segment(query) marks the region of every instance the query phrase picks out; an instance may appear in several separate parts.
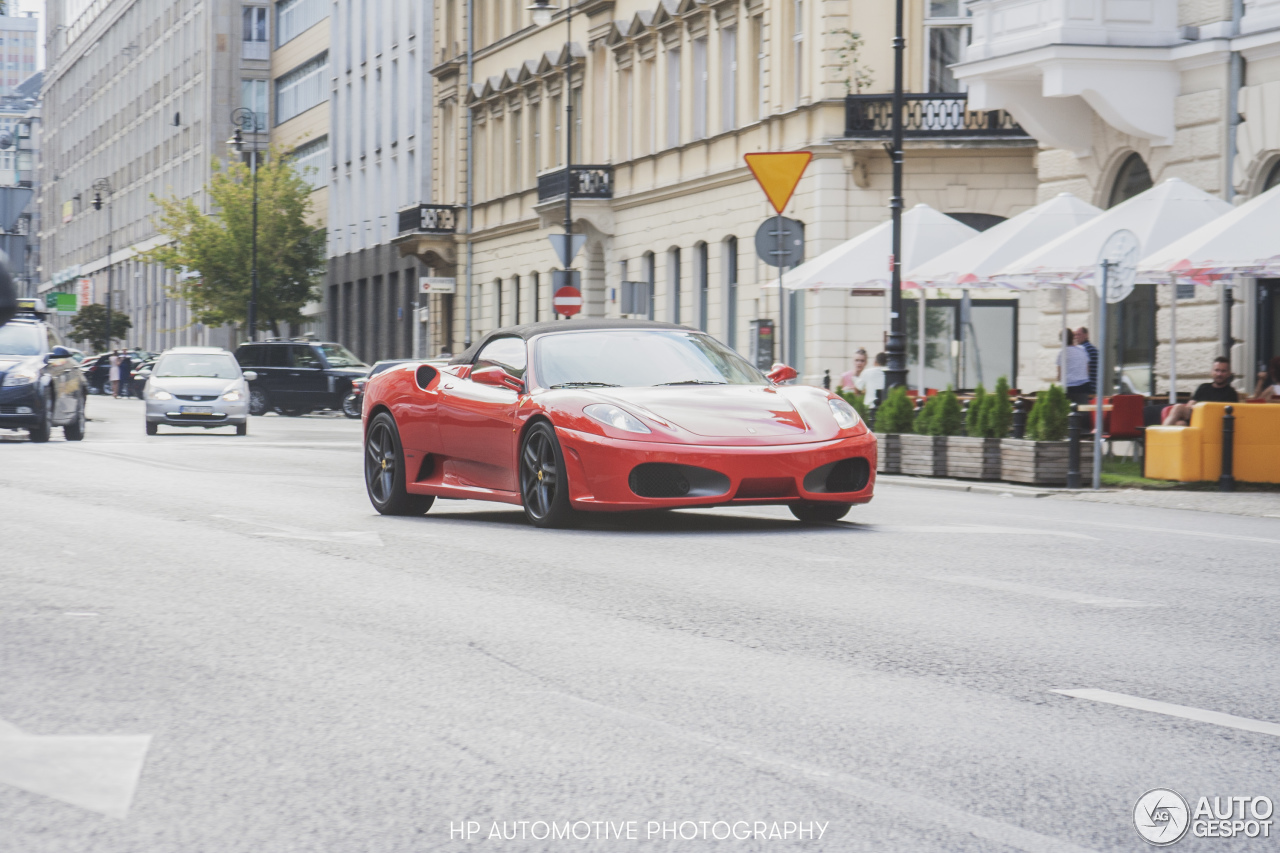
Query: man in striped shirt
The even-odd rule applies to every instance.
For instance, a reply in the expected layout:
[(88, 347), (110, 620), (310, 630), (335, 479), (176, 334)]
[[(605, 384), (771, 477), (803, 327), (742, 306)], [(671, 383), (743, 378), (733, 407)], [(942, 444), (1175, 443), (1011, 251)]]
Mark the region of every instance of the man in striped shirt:
[(1099, 353), (1097, 349), (1089, 340), (1088, 328), (1083, 326), (1074, 331), (1074, 344), (1084, 348), (1088, 358), (1088, 375), (1089, 379), (1087, 389), (1087, 394), (1096, 395), (1097, 388)]

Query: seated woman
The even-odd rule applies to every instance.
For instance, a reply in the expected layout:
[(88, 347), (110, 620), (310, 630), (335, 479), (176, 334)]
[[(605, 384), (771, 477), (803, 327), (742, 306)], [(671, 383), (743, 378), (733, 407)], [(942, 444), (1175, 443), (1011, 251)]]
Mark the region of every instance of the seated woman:
[(1251, 401), (1256, 402), (1280, 402), (1280, 356), (1276, 356), (1269, 361), (1267, 370), (1259, 374), (1259, 380)]

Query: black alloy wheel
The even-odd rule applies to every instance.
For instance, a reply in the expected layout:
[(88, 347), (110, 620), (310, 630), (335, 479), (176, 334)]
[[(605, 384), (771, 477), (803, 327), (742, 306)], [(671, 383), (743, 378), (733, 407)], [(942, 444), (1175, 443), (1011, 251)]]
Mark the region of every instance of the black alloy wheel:
[(249, 394), (249, 411), (252, 416), (261, 416), (266, 414), (270, 409), (270, 403), (268, 394), (265, 390), (257, 387), (251, 387)]
[(567, 476), (563, 454), (553, 427), (543, 420), (533, 425), (527, 432), (520, 451), (520, 486), (524, 511), (530, 522), (541, 528), (560, 528), (570, 526), (577, 516), (570, 503)]
[(344, 399), (342, 405), (342, 411), (345, 416), (349, 418), (356, 419), (360, 418), (362, 414), (362, 396), (354, 393), (350, 393)]
[(30, 441), (34, 443), (44, 443), (49, 441), (52, 433), (52, 415), (54, 402), (51, 394), (46, 394), (44, 404), (40, 413), (40, 422), (28, 429)]
[(403, 452), (394, 419), (387, 412), (381, 412), (372, 420), (365, 438), (364, 469), (367, 492), (374, 507), (380, 514), (402, 516), (424, 515), (434, 503), (434, 496), (408, 494), (405, 485), (405, 468)]
[(83, 440), (85, 434), (87, 417), (86, 416), (86, 400), (85, 395), (81, 394), (78, 401), (77, 414), (63, 428), (64, 438), (68, 441), (79, 441)]
[(789, 504), (789, 509), (798, 520), (805, 523), (813, 523), (836, 522), (843, 518), (853, 506), (847, 503), (807, 502)]

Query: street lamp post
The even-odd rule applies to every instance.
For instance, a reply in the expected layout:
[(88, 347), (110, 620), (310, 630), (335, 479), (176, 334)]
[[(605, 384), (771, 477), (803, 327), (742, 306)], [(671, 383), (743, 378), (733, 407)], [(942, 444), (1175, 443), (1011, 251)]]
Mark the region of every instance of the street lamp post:
[(100, 211), (104, 204), (104, 195), (108, 216), (108, 234), (107, 263), (108, 283), (106, 299), (106, 348), (110, 351), (112, 340), (113, 286), (113, 274), (114, 268), (112, 260), (113, 251), (113, 205), (112, 201), (113, 189), (109, 179), (104, 177), (97, 180), (93, 183), (94, 197), (92, 203), (95, 211)]
[(251, 293), (248, 308), (248, 332), (250, 341), (256, 341), (257, 323), (257, 307), (259, 292), (259, 285), (257, 255), (258, 229), (258, 205), (257, 160), (258, 148), (257, 135), (260, 131), (257, 113), (249, 108), (239, 108), (232, 112), (232, 122), (236, 129), (228, 144), (233, 146), (239, 154), (243, 152), (245, 144), (244, 133), (252, 133), (255, 137), (251, 147), (252, 205), (251, 268)]
[[(573, 185), (572, 172), (573, 150), (573, 108), (571, 75), (572, 65), (572, 13), (574, 0), (566, 0), (566, 30), (564, 80), (563, 86), (565, 102), (566, 140), (565, 161), (565, 210), (563, 224), (565, 245), (564, 252), (564, 285), (572, 285), (571, 267), (573, 258), (573, 226), (571, 203)], [(532, 12), (534, 25), (541, 27), (549, 24), (557, 7), (551, 4), (551, 0), (534, 0), (533, 4), (526, 8)]]
[(903, 312), (901, 273), (903, 193), (903, 118), (904, 101), (903, 58), (905, 49), (903, 0), (896, 0), (895, 36), (893, 41), (894, 59), (894, 86), (892, 106), (892, 143), (889, 151), (892, 161), (892, 195), (890, 203), (892, 222), (890, 331), (886, 348), (888, 359), (886, 374), (886, 389), (906, 385), (907, 359)]

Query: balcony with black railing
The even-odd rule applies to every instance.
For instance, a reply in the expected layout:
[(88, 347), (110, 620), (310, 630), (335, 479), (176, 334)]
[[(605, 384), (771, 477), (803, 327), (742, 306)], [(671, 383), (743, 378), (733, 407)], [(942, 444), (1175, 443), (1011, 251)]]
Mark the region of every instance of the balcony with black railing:
[(613, 167), (608, 165), (575, 165), (569, 168), (538, 176), (538, 199), (539, 203), (565, 197), (567, 186), (572, 193), (572, 199), (611, 199), (613, 195)]
[[(987, 138), (1030, 139), (1029, 134), (1004, 110), (972, 111), (967, 109), (967, 93), (911, 93), (904, 95), (903, 118), (905, 139), (938, 139)], [(891, 94), (846, 95), (846, 120), (845, 137), (851, 139), (886, 139), (892, 137), (893, 99)]]
[(450, 205), (423, 204), (403, 209), (398, 212), (398, 235), (419, 234), (452, 234), (456, 232), (457, 207)]

